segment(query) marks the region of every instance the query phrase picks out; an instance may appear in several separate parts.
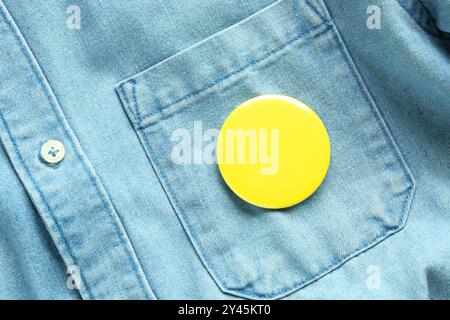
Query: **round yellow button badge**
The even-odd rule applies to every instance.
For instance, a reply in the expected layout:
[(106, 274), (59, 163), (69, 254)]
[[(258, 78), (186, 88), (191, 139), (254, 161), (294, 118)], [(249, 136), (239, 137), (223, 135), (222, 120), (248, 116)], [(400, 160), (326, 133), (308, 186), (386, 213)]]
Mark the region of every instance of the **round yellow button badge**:
[(308, 198), (320, 185), (325, 177), (330, 161), (330, 144), (327, 132), (321, 120), (313, 110), (302, 102), (290, 97), (279, 95), (264, 95), (249, 100), (236, 108), (226, 119), (219, 133), (216, 156), (220, 171), (227, 185), (242, 199), (256, 206), (273, 209), (290, 207)]

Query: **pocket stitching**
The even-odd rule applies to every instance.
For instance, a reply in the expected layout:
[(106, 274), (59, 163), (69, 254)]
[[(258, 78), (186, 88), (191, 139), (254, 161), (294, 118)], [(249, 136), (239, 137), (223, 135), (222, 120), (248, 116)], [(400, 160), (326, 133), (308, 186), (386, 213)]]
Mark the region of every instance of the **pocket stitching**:
[[(162, 179), (162, 184), (171, 203), (173, 208), (184, 227), (198, 255), (209, 273), (223, 292), (240, 296), (245, 298), (256, 299), (262, 298), (269, 299), (275, 299), (284, 297), (300, 289), (322, 277), (341, 266), (352, 258), (376, 245), (391, 235), (396, 233), (405, 227), (410, 205), (412, 200), (415, 188), (415, 181), (402, 157), (400, 152), (388, 130), (386, 124), (382, 121), (382, 117), (375, 105), (375, 104), (357, 69), (346, 50), (334, 25), (332, 26), (334, 37), (339, 46), (339, 49), (353, 77), (362, 93), (364, 98), (369, 105), (374, 118), (375, 118), (382, 132), (387, 145), (391, 147), (396, 159), (400, 162), (403, 175), (407, 180), (409, 185), (401, 194), (404, 198), (401, 208), (400, 221), (393, 229), (384, 228), (380, 234), (369, 241), (363, 242), (363, 244), (327, 267), (322, 268), (311, 276), (289, 287), (267, 294), (259, 294), (257, 295), (246, 293), (244, 289), (227, 289), (221, 279), (216, 274), (217, 267), (208, 257), (205, 252), (202, 242), (197, 236), (195, 230), (186, 218), (186, 213), (182, 208), (176, 195), (164, 171), (159, 169), (161, 167), (158, 158), (150, 156), (154, 153), (147, 135), (142, 132), (144, 128), (138, 128), (139, 135), (144, 142), (144, 147), (149, 149), (148, 155), (152, 163), (156, 164), (154, 167)], [(327, 31), (331, 28), (326, 28)]]
[[(144, 131), (148, 126), (142, 126), (140, 121), (136, 128), (144, 146), (147, 150), (147, 155), (159, 177), (170, 203), (177, 215), (194, 247), (197, 254), (216, 283), (223, 292), (246, 298), (256, 299), (261, 298), (281, 298), (302, 288), (341, 266), (346, 262), (357, 255), (371, 248), (386, 238), (402, 229), (406, 223), (415, 188), (415, 181), (394, 140), (359, 72), (344, 44), (335, 25), (330, 21), (326, 21), (327, 26), (323, 32), (327, 31), (332, 27), (335, 40), (351, 74), (356, 82), (365, 100), (369, 105), (372, 115), (375, 119), (381, 132), (386, 144), (394, 154), (398, 165), (403, 174), (403, 185), (408, 187), (396, 195), (403, 198), (398, 218), (400, 220), (391, 228), (381, 227), (379, 234), (369, 241), (364, 242), (359, 246), (330, 265), (321, 269), (305, 279), (301, 280), (293, 285), (270, 293), (253, 294), (246, 292), (245, 288), (235, 289), (224, 288), (224, 282), (215, 274), (219, 268), (206, 254), (202, 242), (186, 217), (188, 216), (180, 204), (177, 195), (173, 190), (169, 179), (161, 168), (159, 159), (153, 156), (154, 152), (148, 136)], [(140, 108), (135, 94), (131, 94), (135, 107)], [(307, 32), (312, 32), (322, 28), (322, 24)], [(250, 67), (269, 58), (271, 54), (260, 61), (254, 62)], [(156, 122), (168, 115), (160, 114)], [(287, 48), (286, 41), (279, 50)], [(295, 37), (290, 44), (295, 43), (299, 38)], [(235, 74), (231, 73), (223, 82)], [(169, 107), (179, 102), (168, 104)], [(235, 73), (237, 74), (244, 71), (245, 69)], [(200, 94), (208, 89), (201, 90)], [(185, 96), (194, 95), (194, 93)]]
[(406, 196), (402, 206), (401, 222), (395, 229), (386, 229), (372, 240), (365, 242), (359, 247), (328, 267), (323, 268), (313, 275), (304, 280), (289, 287), (267, 294), (260, 294), (256, 295), (245, 293), (244, 289), (230, 289), (226, 288), (219, 277), (215, 273), (216, 268), (205, 253), (202, 243), (191, 226), (187, 219), (184, 218), (186, 214), (179, 202), (175, 192), (174, 192), (170, 183), (163, 170), (160, 170), (159, 160), (150, 155), (154, 153), (147, 136), (139, 130), (139, 136), (143, 139), (145, 148), (149, 149), (148, 158), (157, 165), (153, 166), (164, 181), (162, 185), (169, 200), (180, 221), (183, 225), (187, 234), (196, 250), (195, 251), (205, 266), (207, 271), (212, 277), (223, 292), (251, 299), (258, 299), (262, 298), (271, 299), (279, 299), (291, 294), (322, 277), (341, 266), (352, 258), (376, 245), (389, 236), (398, 232), (404, 227), (409, 206), (411, 202), (412, 196), (414, 189), (414, 183), (402, 193), (410, 191)]
[[(165, 116), (169, 116), (182, 110), (187, 106), (182, 104), (189, 99), (193, 99), (204, 94), (208, 94), (210, 90), (214, 90), (214, 88), (223, 84), (228, 80), (243, 73), (247, 70), (258, 65), (258, 64), (263, 63), (274, 55), (288, 48), (301, 40), (308, 39), (313, 39), (320, 36), (324, 33), (330, 30), (331, 26), (328, 21), (304, 33), (298, 35), (292, 39), (273, 49), (263, 55), (259, 58), (248, 63), (244, 66), (218, 79), (198, 90), (196, 90), (184, 96), (165, 106), (161, 107), (161, 113), (157, 114), (150, 114), (141, 118), (141, 120), (138, 125), (138, 129), (144, 129), (153, 125), (165, 117), (162, 113), (166, 112)], [(178, 106), (182, 106), (174, 112), (167, 112), (170, 108)], [(227, 84), (228, 86), (241, 78), (237, 78), (236, 80)], [(154, 119), (155, 115), (158, 118)]]
[[(137, 103), (136, 92), (136, 80), (134, 79), (130, 79), (129, 81), (122, 83), (119, 87), (120, 95), (124, 97), (125, 101), (125, 105), (129, 106), (130, 112), (130, 116), (138, 123), (142, 122), (141, 121), (141, 117), (140, 110)], [(129, 83), (131, 87), (131, 97), (132, 103), (130, 103), (129, 99), (129, 95), (125, 87)], [(133, 109), (135, 110), (130, 110)]]

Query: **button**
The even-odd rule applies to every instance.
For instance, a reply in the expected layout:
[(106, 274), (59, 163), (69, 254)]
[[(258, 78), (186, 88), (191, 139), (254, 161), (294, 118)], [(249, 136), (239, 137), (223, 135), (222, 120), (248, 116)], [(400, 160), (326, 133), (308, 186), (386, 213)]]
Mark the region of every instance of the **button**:
[(249, 100), (240, 105), (227, 117), (220, 131), (217, 143), (216, 156), (220, 172), (226, 183), (235, 194), (244, 200), (256, 206), (271, 209), (276, 209), (290, 207), (303, 201), (316, 191), (326, 176), (330, 161), (330, 143), (326, 129), (320, 118), (312, 109), (302, 102), (290, 97), (278, 95), (264, 95)]
[(49, 164), (54, 164), (58, 163), (63, 160), (63, 159), (65, 155), (65, 150), (64, 146), (60, 141), (56, 140), (49, 140), (42, 146), (41, 151), (41, 156), (43, 160)]

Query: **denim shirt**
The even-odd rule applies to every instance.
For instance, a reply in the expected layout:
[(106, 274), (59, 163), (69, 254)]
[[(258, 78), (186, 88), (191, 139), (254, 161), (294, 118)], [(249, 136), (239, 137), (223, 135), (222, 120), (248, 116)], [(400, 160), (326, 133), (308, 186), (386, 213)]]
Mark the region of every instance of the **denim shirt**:
[[(4, 0), (0, 2), (0, 294), (1, 299), (361, 299), (450, 299), (450, 3), (446, 0), (231, 0), (99, 1), (85, 0), (61, 1)], [(283, 94), (306, 102), (322, 118), (331, 140), (331, 163), (324, 183), (308, 200), (288, 209), (269, 211), (241, 201), (224, 183), (210, 153), (215, 149), (211, 136), (239, 103), (263, 94)], [(60, 141), (66, 150), (63, 161), (50, 166), (40, 155), (41, 146), (51, 139)], [(181, 162), (173, 161), (174, 148), (183, 138), (188, 147)]]

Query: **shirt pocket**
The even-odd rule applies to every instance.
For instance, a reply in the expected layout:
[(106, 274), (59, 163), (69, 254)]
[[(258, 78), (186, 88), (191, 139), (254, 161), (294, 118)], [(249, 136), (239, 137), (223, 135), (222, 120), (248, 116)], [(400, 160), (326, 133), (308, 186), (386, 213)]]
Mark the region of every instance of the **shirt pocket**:
[[(311, 283), (401, 229), (405, 223), (414, 188), (413, 179), (382, 118), (348, 53), (322, 1), (281, 0), (236, 24), (120, 83), (116, 89), (168, 197), (204, 265), (223, 292), (246, 298), (281, 298)], [(207, 138), (211, 130), (218, 130), (229, 113), (239, 104), (256, 96), (273, 93), (291, 96), (305, 102), (317, 112), (327, 128), (331, 145), (331, 161), (327, 177), (315, 194), (300, 204), (285, 210), (268, 210), (253, 206), (239, 199), (223, 182), (216, 164), (206, 161), (214, 143)], [(191, 164), (178, 163), (172, 159), (174, 133), (184, 132), (192, 147)]]

